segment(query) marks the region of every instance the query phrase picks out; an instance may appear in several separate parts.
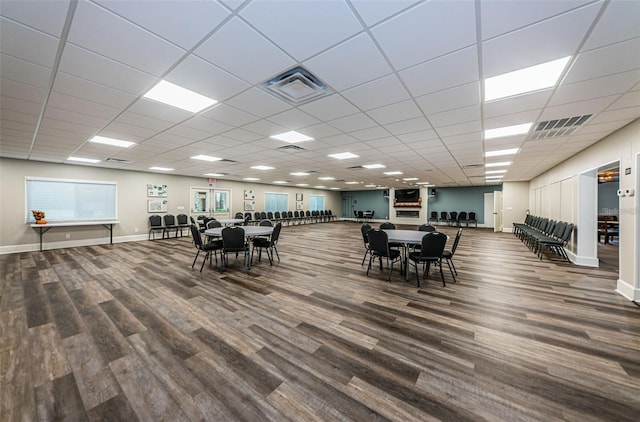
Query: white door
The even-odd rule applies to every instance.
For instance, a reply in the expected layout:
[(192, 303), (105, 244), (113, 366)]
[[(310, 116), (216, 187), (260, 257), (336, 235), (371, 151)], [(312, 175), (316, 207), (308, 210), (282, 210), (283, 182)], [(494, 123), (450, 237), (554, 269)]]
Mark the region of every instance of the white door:
[(229, 190), (224, 190), (208, 188), (191, 188), (191, 214), (194, 218), (201, 216), (213, 217), (218, 219), (223, 218), (230, 218), (230, 209), (231, 199)]
[(494, 191), (493, 219), (494, 223), (493, 228), (494, 226), (494, 232), (502, 232), (503, 227), (502, 226), (502, 191)]
[(231, 206), (231, 202), (230, 191), (228, 190), (213, 189), (211, 196), (213, 198), (212, 207), (212, 211), (213, 217), (217, 219), (226, 218), (230, 218)]
[(494, 192), (484, 193), (484, 227), (494, 227)]
[(191, 203), (190, 208), (191, 214), (195, 219), (199, 216), (210, 216), (210, 188), (191, 188)]

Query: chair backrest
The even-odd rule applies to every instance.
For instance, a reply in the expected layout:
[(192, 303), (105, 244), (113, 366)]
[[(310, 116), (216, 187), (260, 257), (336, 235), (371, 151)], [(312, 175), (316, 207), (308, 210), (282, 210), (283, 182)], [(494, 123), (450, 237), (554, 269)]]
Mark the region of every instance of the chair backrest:
[(306, 217), (309, 218), (311, 217), (311, 213), (308, 209), (305, 213)]
[(570, 239), (572, 234), (575, 227), (574, 224), (571, 223), (567, 225), (565, 231), (562, 236), (562, 241), (564, 242), (568, 242)]
[(457, 219), (457, 217), (458, 213), (454, 211), (450, 212), (449, 213), (450, 217), (452, 221), (458, 220)]
[(382, 229), (396, 229), (396, 225), (390, 222), (384, 222), (382, 223), (381, 223), (379, 228)]
[(388, 237), (387, 233), (380, 229), (372, 229), (368, 231), (367, 236), (369, 244), (369, 248), (371, 251), (384, 256), (389, 256), (389, 250)]
[(221, 231), (223, 244), (223, 250), (226, 252), (244, 251), (246, 249), (245, 242), (244, 229), (240, 226), (229, 226), (231, 227), (226, 227)]
[(446, 211), (442, 211), (440, 214), (440, 219), (442, 220), (446, 220), (448, 217), (448, 213)]
[(259, 221), (261, 220), (261, 217), (260, 212), (256, 212), (258, 211), (254, 212), (254, 220)]
[(269, 226), (273, 227), (273, 225), (272, 221), (267, 219), (264, 219), (260, 221), (259, 226)]
[(162, 217), (158, 215), (151, 215), (153, 216), (149, 216), (149, 223), (150, 227), (162, 227)]
[(364, 218), (364, 212), (362, 211), (357, 211), (357, 217), (360, 218)]
[(267, 219), (267, 215), (266, 212), (262, 211), (264, 212), (260, 212), (260, 219), (262, 220)]
[(458, 214), (458, 220), (463, 220), (463, 221), (467, 219), (467, 212), (463, 211)]
[(432, 211), (430, 214), (431, 218), (433, 219), (437, 219), (438, 214), (437, 211)]
[(278, 222), (275, 226), (270, 239), (271, 245), (276, 245), (278, 241), (280, 233), (282, 227), (282, 223)]
[(274, 212), (274, 218), (275, 220), (279, 220), (281, 219), (281, 215), (279, 211), (275, 211), (277, 212)]
[(267, 211), (267, 219), (272, 220), (274, 219), (274, 215), (273, 212), (269, 211), (268, 213)]
[(207, 222), (206, 228), (209, 229), (213, 228), (222, 227), (222, 225), (218, 220), (212, 219)]
[(184, 214), (180, 214), (176, 217), (178, 225), (184, 225), (188, 224), (188, 216)]
[(193, 224), (189, 226), (191, 227), (190, 228), (195, 246), (199, 249), (202, 249), (202, 240), (199, 229), (198, 229), (197, 225)]
[(447, 241), (447, 237), (444, 233), (436, 232), (430, 232), (426, 233), (422, 239), (421, 248), (420, 254), (421, 258), (427, 258), (438, 259), (442, 258), (445, 247)]
[(452, 248), (451, 252), (452, 256), (454, 255), (459, 243), (462, 233), (462, 228), (459, 228), (456, 234)]
[(373, 217), (375, 213), (375, 210), (372, 210), (369, 216), (370, 218), (374, 218)]
[(366, 224), (362, 224), (361, 229), (361, 233), (365, 247), (368, 245), (368, 235), (367, 237), (368, 232), (373, 228), (370, 225), (365, 223)]
[(434, 226), (426, 224), (423, 224), (418, 227), (419, 232), (420, 231), (431, 232), (435, 232), (436, 230), (436, 228)]
[(195, 219), (191, 216), (189, 217), (192, 225), (196, 225), (197, 227), (197, 223)]
[(294, 217), (293, 212), (291, 211), (287, 211), (287, 216), (289, 219), (293, 219)]
[(295, 212), (294, 210), (294, 218), (299, 219), (300, 217), (300, 213), (297, 209)]
[(174, 215), (170, 214), (165, 214), (163, 218), (165, 226), (171, 226), (175, 225), (175, 219)]
[(242, 212), (237, 212), (236, 214), (235, 212), (235, 217), (233, 218), (238, 219), (244, 219), (244, 216)]

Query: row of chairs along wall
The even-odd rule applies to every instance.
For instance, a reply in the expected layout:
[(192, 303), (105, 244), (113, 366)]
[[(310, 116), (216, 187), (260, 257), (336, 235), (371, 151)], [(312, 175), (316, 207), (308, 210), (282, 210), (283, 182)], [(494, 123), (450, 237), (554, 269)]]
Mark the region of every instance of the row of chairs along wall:
[(477, 228), (477, 216), (476, 212), (469, 212), (463, 211), (459, 212), (453, 211), (449, 212), (445, 211), (437, 212), (439, 211), (431, 211), (428, 219), (428, 223), (436, 222), (445, 223), (451, 225), (456, 225), (460, 226), (464, 224), (468, 227), (472, 222)]
[(515, 223), (513, 226), (513, 233), (525, 243), (531, 251), (537, 254), (541, 261), (544, 253), (547, 250), (570, 262), (570, 260), (565, 249), (576, 227), (574, 224), (562, 221), (558, 221), (544, 217), (529, 215), (525, 218), (524, 223)]

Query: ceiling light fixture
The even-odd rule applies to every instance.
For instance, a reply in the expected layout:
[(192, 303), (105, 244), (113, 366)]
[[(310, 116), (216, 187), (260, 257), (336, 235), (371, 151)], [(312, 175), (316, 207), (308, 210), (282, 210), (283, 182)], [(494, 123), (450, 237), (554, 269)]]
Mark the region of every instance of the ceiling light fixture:
[(274, 181), (271, 183), (278, 184), (284, 184), (288, 183), (287, 181), (277, 180), (275, 181)]
[(149, 168), (150, 170), (163, 171), (172, 171), (175, 169), (171, 168), (161, 167), (154, 166)]
[(271, 138), (279, 140), (290, 143), (296, 143), (315, 139), (308, 136), (295, 131), (290, 131), (283, 133), (279, 134), (270, 136)]
[(204, 155), (196, 155), (198, 156), (189, 157), (192, 159), (206, 161), (211, 162), (220, 161), (223, 159), (222, 158)]
[(375, 188), (378, 186), (374, 184), (366, 184), (368, 185), (364, 185), (364, 187), (371, 188)]
[(341, 160), (346, 159), (354, 158), (358, 158), (359, 156), (349, 152), (344, 152), (342, 153), (330, 154), (327, 156)]
[(135, 144), (135, 142), (132, 142), (118, 139), (99, 136), (95, 136), (88, 141), (88, 142), (92, 143), (96, 143), (118, 147), (127, 148)]
[(509, 166), (513, 163), (510, 161), (505, 161), (507, 162), (501, 162), (487, 163), (486, 162), (485, 167), (498, 167), (505, 166)]
[(420, 179), (416, 177), (410, 177), (408, 178), (404, 178), (401, 180), (408, 181), (415, 181)]
[(94, 164), (99, 162), (101, 161), (97, 159), (93, 159), (80, 157), (69, 156), (67, 160), (70, 161), (79, 162), (90, 163), (94, 163)]
[(524, 134), (528, 133), (533, 123), (526, 123), (524, 124), (516, 125), (498, 128), (490, 129), (485, 130), (485, 140), (504, 137), (517, 135)]
[(202, 95), (169, 82), (162, 80), (145, 94), (144, 97), (185, 110), (189, 111), (193, 113), (197, 113), (217, 103), (218, 101)]
[(489, 101), (553, 87), (557, 83), (571, 56), (568, 56), (563, 58), (544, 63), (485, 79), (485, 101)]
[(487, 175), (492, 174), (502, 174), (507, 172), (507, 170), (487, 170), (489, 171), (485, 171), (486, 176)]
[(380, 164), (369, 164), (365, 165), (362, 165), (363, 168), (370, 169), (375, 169), (384, 168), (387, 166)]
[(319, 177), (318, 180), (335, 180), (335, 177), (325, 176), (323, 177)]
[(390, 172), (385, 172), (382, 174), (389, 175), (400, 175), (404, 173), (401, 171), (388, 171)]
[(322, 185), (317, 185), (319, 186), (314, 186), (314, 188), (321, 189), (326, 189), (326, 186)]
[(307, 172), (293, 172), (291, 173), (290, 174), (290, 175), (295, 176), (308, 176), (311, 174)]
[(508, 155), (514, 155), (518, 153), (519, 152), (519, 148), (514, 148), (510, 149), (498, 150), (493, 151), (489, 151), (485, 152), (485, 157), (492, 157)]
[(301, 187), (303, 187), (310, 186), (306, 183), (298, 183), (300, 184), (296, 184), (296, 186)]
[(206, 173), (208, 174), (204, 174), (204, 176), (215, 177), (222, 177), (226, 175), (225, 173)]
[(353, 181), (348, 181), (344, 183), (350, 185), (356, 184), (358, 184), (361, 182)]
[(251, 177), (244, 177), (243, 180), (248, 181), (256, 181), (260, 180), (259, 178)]
[(254, 166), (250, 167), (253, 169), (260, 170), (273, 170), (274, 168), (274, 167), (263, 165), (256, 165), (258, 166)]

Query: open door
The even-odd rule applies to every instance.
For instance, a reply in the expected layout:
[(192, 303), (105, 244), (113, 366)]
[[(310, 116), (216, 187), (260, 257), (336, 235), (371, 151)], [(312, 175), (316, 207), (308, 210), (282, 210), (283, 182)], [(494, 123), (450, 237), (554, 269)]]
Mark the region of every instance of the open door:
[(493, 191), (493, 222), (494, 232), (503, 232), (502, 213), (502, 191)]

